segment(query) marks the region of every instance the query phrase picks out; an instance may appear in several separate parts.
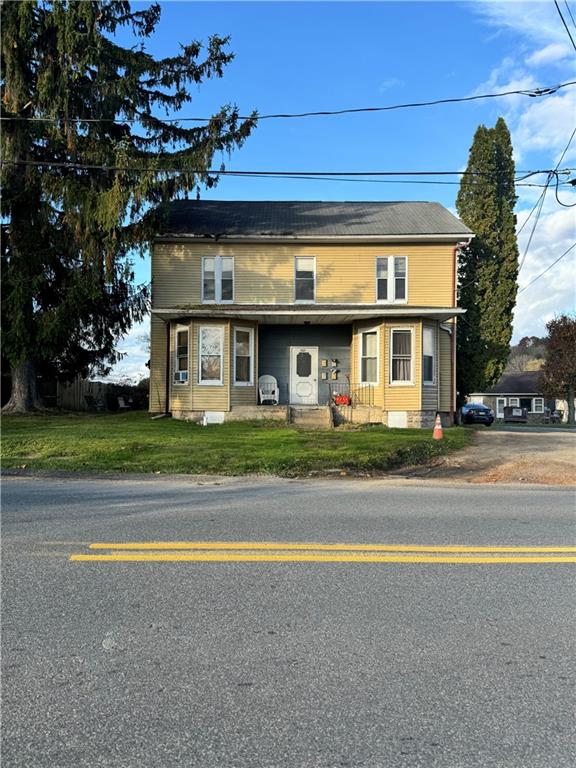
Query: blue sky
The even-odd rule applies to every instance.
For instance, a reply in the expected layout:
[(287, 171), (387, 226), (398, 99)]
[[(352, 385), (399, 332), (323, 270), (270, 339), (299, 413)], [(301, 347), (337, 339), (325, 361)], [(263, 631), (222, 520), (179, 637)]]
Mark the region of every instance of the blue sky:
[[(182, 109), (181, 116), (207, 116), (226, 103), (236, 103), (244, 115), (256, 108), (260, 114), (377, 106), (547, 86), (576, 79), (576, 54), (553, 3), (516, 0), (480, 2), (179, 2), (162, 2), (162, 18), (155, 34), (145, 45), (155, 57), (175, 54), (178, 43), (207, 39), (210, 34), (230, 35), (235, 58), (221, 80), (207, 81), (193, 90), (193, 101)], [(382, 113), (263, 121), (240, 150), (224, 160), (229, 170), (360, 171), (459, 170), (464, 169), (474, 133), (480, 122), (490, 126), (502, 115), (511, 129), (517, 170), (554, 168), (576, 125), (576, 86), (542, 98), (513, 97)], [(203, 199), (274, 200), (435, 200), (454, 210), (458, 184), (388, 183), (222, 178), (217, 188), (202, 192)], [(574, 251), (538, 281), (519, 294), (514, 321), (514, 342), (525, 335), (545, 335), (545, 322), (559, 312), (575, 311)], [(549, 189), (518, 281), (522, 288), (575, 242), (575, 210), (560, 206)], [(147, 321), (130, 333), (120, 346), (127, 356), (115, 367), (114, 376), (136, 378), (145, 375)], [(518, 187), (517, 222), (521, 227), (542, 190)], [(575, 40), (576, 28), (567, 10), (576, 18), (576, 1), (559, 2)], [(576, 168), (576, 137), (562, 162), (561, 168)], [(563, 203), (576, 203), (576, 189), (564, 186), (559, 196)], [(149, 259), (137, 263), (138, 281), (149, 281)], [(518, 237), (523, 256), (534, 215)], [(117, 39), (128, 44), (127, 35)]]

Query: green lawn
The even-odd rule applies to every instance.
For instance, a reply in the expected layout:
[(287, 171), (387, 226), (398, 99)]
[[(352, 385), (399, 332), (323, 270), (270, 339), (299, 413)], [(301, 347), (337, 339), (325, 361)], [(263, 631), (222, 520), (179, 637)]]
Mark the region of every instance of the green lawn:
[(377, 472), (412, 463), (422, 463), (433, 457), (466, 446), (472, 438), (472, 432), (459, 428), (446, 429), (442, 441), (432, 440), (432, 430), (389, 429), (382, 426), (368, 426), (350, 430), (304, 431), (270, 422), (239, 422), (205, 427), (170, 419), (151, 420), (146, 412), (120, 414), (76, 414), (72, 415), (6, 416), (2, 419), (2, 467), (90, 472), (124, 472), (218, 474), (228, 475), (258, 473), (295, 476), (332, 469), (339, 469), (351, 472)]

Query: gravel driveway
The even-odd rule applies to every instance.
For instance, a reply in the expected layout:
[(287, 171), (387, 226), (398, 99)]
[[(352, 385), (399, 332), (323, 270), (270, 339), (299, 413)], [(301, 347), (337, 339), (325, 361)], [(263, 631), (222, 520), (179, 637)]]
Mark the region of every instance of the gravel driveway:
[(567, 485), (576, 486), (576, 431), (562, 428), (520, 428), (503, 429), (482, 428), (477, 431), (473, 444), (468, 448), (440, 459), (431, 467), (397, 472), (407, 477), (421, 477), (461, 481), (471, 483), (525, 483), (549, 485)]

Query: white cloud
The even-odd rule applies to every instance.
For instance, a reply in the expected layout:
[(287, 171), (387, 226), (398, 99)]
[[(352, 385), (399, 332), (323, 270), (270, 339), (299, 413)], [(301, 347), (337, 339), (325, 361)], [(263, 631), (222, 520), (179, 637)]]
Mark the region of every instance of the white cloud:
[(543, 42), (548, 44), (557, 42), (564, 43), (566, 39), (566, 34), (553, 2), (537, 2), (522, 0), (480, 0), (471, 4), (474, 10), (478, 14), (490, 25), (499, 29), (511, 30), (523, 36), (531, 42), (536, 42), (541, 46)]
[(560, 63), (571, 55), (571, 50), (568, 44), (562, 43), (550, 43), (550, 44), (536, 51), (525, 59), (525, 63), (529, 66), (537, 67), (543, 65)]
[(117, 382), (121, 380), (135, 384), (143, 378), (149, 376), (149, 370), (146, 366), (150, 356), (148, 340), (150, 329), (150, 320), (148, 316), (140, 323), (134, 325), (126, 336), (117, 345), (118, 351), (124, 353), (125, 357), (113, 367), (108, 377), (100, 377), (100, 380), (105, 381)]
[[(531, 285), (528, 285), (574, 243), (575, 222), (573, 209), (559, 207), (553, 192), (549, 190), (519, 277), (519, 287), (526, 289), (518, 293), (516, 309), (514, 315), (514, 342), (527, 335), (545, 336), (545, 323), (557, 314), (574, 311), (576, 304), (576, 251), (571, 252)], [(524, 255), (534, 220), (535, 213), (524, 228), (519, 238), (520, 256)], [(567, 191), (564, 187), (560, 193), (562, 202), (569, 204), (576, 204), (576, 192)], [(525, 207), (518, 212), (518, 223), (520, 227), (532, 208)]]

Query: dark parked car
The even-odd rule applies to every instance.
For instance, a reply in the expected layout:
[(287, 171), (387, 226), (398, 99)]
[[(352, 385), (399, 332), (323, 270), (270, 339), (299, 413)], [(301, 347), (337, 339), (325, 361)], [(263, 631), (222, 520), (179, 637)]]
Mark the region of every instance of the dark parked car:
[(491, 426), (494, 421), (494, 414), (493, 410), (483, 404), (475, 403), (469, 403), (462, 406), (461, 413), (461, 419), (462, 423), (477, 423), (484, 424), (487, 426)]

